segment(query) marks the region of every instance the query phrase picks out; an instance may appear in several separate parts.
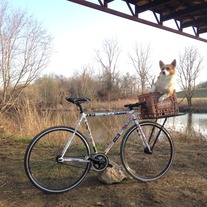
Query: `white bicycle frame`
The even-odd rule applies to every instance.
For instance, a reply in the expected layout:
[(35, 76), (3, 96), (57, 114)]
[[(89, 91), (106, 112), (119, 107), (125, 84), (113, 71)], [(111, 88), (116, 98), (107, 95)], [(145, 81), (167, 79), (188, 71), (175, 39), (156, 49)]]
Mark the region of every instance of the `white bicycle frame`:
[(88, 136), (91, 142), (92, 142), (92, 146), (95, 154), (98, 153), (96, 146), (90, 127), (88, 123), (87, 117), (107, 116), (124, 115), (131, 115), (129, 119), (125, 122), (125, 124), (113, 139), (109, 145), (107, 147), (104, 152), (105, 156), (108, 153), (115, 143), (123, 133), (132, 121), (134, 121), (134, 122), (137, 127), (138, 137), (141, 138), (143, 145), (148, 148), (149, 152), (151, 152), (151, 149), (149, 145), (141, 127), (138, 121), (134, 110), (129, 110), (131, 111), (112, 112), (100, 112), (91, 114), (81, 113), (81, 116), (75, 128), (74, 132), (68, 140), (65, 145), (60, 158), (59, 159), (60, 162), (68, 161), (87, 162), (91, 162), (87, 159), (73, 158), (64, 158), (65, 155), (74, 137), (74, 136), (78, 131), (79, 126), (80, 126), (82, 121), (84, 121), (85, 126), (88, 133)]

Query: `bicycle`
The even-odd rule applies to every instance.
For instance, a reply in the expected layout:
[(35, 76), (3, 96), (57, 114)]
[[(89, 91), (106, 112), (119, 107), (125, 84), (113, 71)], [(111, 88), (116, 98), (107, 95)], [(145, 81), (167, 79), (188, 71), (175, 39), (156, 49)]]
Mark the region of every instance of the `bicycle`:
[[(144, 102), (124, 105), (129, 109), (125, 111), (111, 112), (85, 113), (82, 106), (83, 103), (90, 101), (88, 98), (66, 98), (67, 101), (74, 104), (79, 108), (81, 116), (75, 128), (64, 126), (57, 126), (46, 129), (34, 137), (26, 150), (24, 164), (26, 173), (30, 181), (38, 188), (44, 191), (52, 193), (62, 193), (70, 190), (81, 184), (92, 167), (96, 172), (104, 171), (107, 167), (111, 167), (107, 154), (122, 134), (125, 133), (120, 145), (120, 156), (122, 165), (128, 174), (134, 179), (147, 182), (155, 180), (166, 174), (172, 165), (174, 156), (174, 148), (173, 141), (169, 133), (164, 127), (167, 117), (162, 125), (156, 122), (150, 121), (145, 121), (139, 122), (134, 109), (136, 107), (145, 106)], [(89, 117), (93, 118), (99, 116), (115, 116), (118, 115), (129, 115), (129, 118), (107, 147), (103, 153), (98, 152), (87, 118)], [(82, 122), (84, 122), (88, 135), (88, 140), (78, 129)], [(125, 132), (131, 122), (135, 123)]]

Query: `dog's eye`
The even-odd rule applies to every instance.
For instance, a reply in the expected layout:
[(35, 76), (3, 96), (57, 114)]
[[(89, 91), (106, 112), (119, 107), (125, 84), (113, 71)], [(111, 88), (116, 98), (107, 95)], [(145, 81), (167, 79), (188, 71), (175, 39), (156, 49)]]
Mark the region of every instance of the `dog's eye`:
[(165, 69), (169, 71), (171, 69), (168, 67)]

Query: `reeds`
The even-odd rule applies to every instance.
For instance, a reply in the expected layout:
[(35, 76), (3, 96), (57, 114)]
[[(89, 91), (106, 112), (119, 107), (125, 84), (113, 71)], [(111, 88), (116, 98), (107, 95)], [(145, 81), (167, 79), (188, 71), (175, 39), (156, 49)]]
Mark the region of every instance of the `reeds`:
[[(50, 108), (42, 108), (35, 106), (37, 105), (26, 98), (24, 102), (20, 107), (14, 109), (6, 114), (0, 114), (0, 135), (5, 136), (11, 136), (29, 139), (33, 138), (37, 134), (45, 129), (49, 127), (56, 126), (69, 126), (75, 128), (76, 125), (80, 117), (80, 113), (76, 106), (70, 103), (65, 102), (65, 105), (54, 109)], [(102, 143), (107, 144), (112, 141), (112, 140), (120, 130), (129, 117), (125, 115), (121, 116), (114, 116), (92, 117), (88, 117), (88, 121), (92, 132), (93, 137), (97, 143)], [(103, 102), (93, 101), (83, 104), (86, 112), (90, 113), (108, 111), (120, 111), (124, 110), (124, 104), (135, 103), (137, 100), (120, 100), (120, 101), (108, 103), (109, 102)], [(78, 130), (84, 135), (88, 138), (88, 133), (85, 128), (83, 122)]]
[[(2, 124), (2, 127), (7, 134), (12, 134), (18, 136), (30, 137), (34, 137), (36, 134), (49, 127), (56, 126), (66, 126), (75, 127), (80, 117), (80, 113), (76, 106), (72, 104), (67, 103), (63, 107), (54, 109), (48, 108), (41, 108), (37, 107), (34, 103), (27, 99), (18, 108), (14, 109), (4, 116)], [(106, 143), (106, 139), (110, 142), (116, 134), (121, 128), (129, 117), (125, 116), (108, 116), (106, 117), (88, 117), (88, 121), (92, 131), (95, 139), (101, 142), (102, 140)], [(96, 101), (83, 104), (85, 108), (85, 112), (92, 113), (99, 111), (113, 111), (124, 110), (124, 104), (133, 103), (133, 100), (127, 101), (122, 100), (118, 102), (106, 103)], [(87, 132), (85, 128), (84, 124), (82, 124), (79, 129), (83, 134), (87, 136)]]

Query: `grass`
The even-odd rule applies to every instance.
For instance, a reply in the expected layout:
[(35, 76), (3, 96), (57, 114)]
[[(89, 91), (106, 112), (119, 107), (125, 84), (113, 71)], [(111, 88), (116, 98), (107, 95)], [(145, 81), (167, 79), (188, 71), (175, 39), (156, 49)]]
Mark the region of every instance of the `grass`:
[[(80, 116), (80, 113), (74, 105), (66, 103), (66, 105), (60, 110), (53, 110), (49, 109), (40, 111), (30, 102), (26, 100), (23, 107), (19, 108), (18, 110), (8, 114), (1, 115), (0, 124), (0, 132), (2, 137), (12, 138), (15, 142), (18, 141), (23, 143), (28, 144), (33, 137), (45, 129), (49, 127), (56, 126), (70, 126), (75, 128), (75, 126)], [(97, 150), (103, 151), (103, 148), (107, 146), (106, 142), (107, 143), (111, 142), (113, 138), (120, 129), (128, 118), (128, 116), (109, 116), (105, 117), (96, 117), (94, 118), (88, 117), (88, 121), (90, 125), (96, 143), (100, 143)], [(131, 103), (135, 102), (135, 100), (122, 100), (114, 102), (108, 103), (93, 101), (83, 104), (86, 112), (99, 111), (109, 111), (124, 110), (124, 104)], [(83, 122), (79, 129), (88, 139), (88, 133), (85, 128)]]
[[(207, 97), (202, 97), (204, 98), (192, 98), (192, 112), (197, 113), (207, 113)], [(178, 98), (177, 99), (178, 105), (180, 110), (182, 111), (184, 110), (188, 110), (188, 106), (187, 101), (186, 99)]]
[[(47, 128), (52, 126), (56, 126), (61, 125), (74, 127), (80, 117), (80, 113), (74, 105), (66, 102), (63, 106), (61, 110), (54, 110), (50, 109), (44, 110), (38, 110), (32, 103), (25, 99), (25, 103), (18, 110), (13, 112), (9, 114), (0, 114), (0, 130), (1, 136), (8, 137), (14, 136), (18, 140), (20, 140), (26, 143), (33, 137), (38, 133)], [(112, 139), (121, 128), (129, 117), (125, 115), (123, 116), (116, 116), (98, 117), (92, 118), (88, 117), (88, 121), (92, 130), (94, 138), (101, 143), (101, 142), (106, 143), (106, 141), (111, 141)], [(129, 100), (122, 100), (111, 102), (103, 102), (93, 101), (83, 104), (86, 112), (111, 111), (119, 111), (124, 110), (124, 105), (137, 102), (137, 99), (131, 99)], [(195, 112), (207, 112), (207, 97), (200, 98), (193, 98), (192, 102), (195, 110), (198, 110)], [(187, 107), (187, 103), (186, 99), (178, 98), (178, 104), (180, 109), (184, 109)], [(84, 125), (81, 125), (79, 129), (84, 135), (88, 135)]]
[[(207, 113), (207, 88), (202, 88), (204, 89), (198, 89), (194, 91), (194, 94), (192, 100), (192, 112), (201, 113)], [(177, 95), (178, 104), (180, 109), (183, 110), (188, 110), (188, 106), (186, 97), (185, 99), (183, 99), (184, 95), (185, 97), (184, 92), (181, 91), (176, 93)]]
[[(193, 98), (207, 98), (207, 88), (203, 88), (201, 89), (197, 89), (194, 91), (194, 95)], [(178, 98), (181, 98), (185, 96), (184, 94), (185, 93), (181, 91), (176, 93)]]

